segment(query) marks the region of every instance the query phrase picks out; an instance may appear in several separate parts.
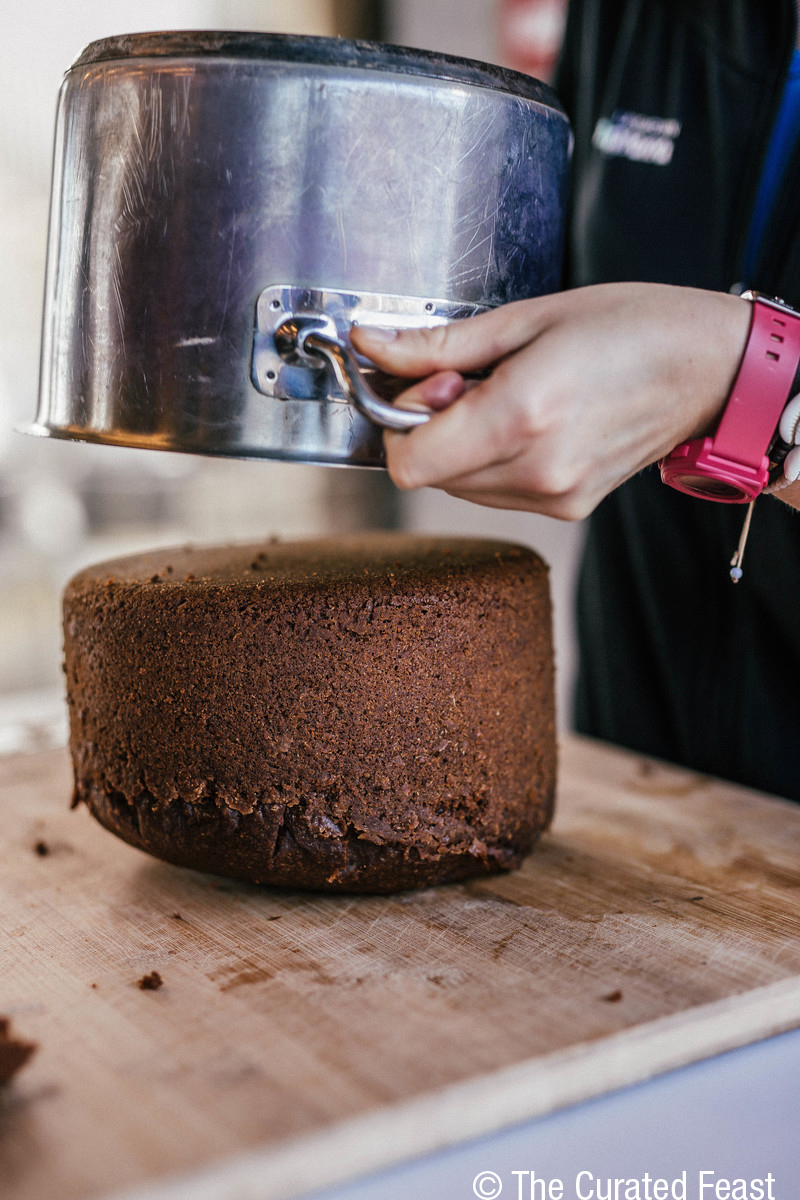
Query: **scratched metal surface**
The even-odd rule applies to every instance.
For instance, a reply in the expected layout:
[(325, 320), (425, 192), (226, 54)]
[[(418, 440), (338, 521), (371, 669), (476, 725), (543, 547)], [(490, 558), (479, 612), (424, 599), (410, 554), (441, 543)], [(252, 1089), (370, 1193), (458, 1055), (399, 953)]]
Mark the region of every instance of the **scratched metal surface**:
[(491, 306), (558, 288), (570, 133), (563, 111), (532, 98), (452, 79), (253, 57), (132, 57), (75, 66), (64, 81), (58, 115), (45, 312), (42, 387), (37, 429), (49, 434), (201, 453), (356, 463), (380, 459), (381, 434), (347, 405), (265, 398), (250, 380), (256, 302), (263, 289), (272, 285), (347, 290)]
[(558, 288), (570, 132), (563, 112), (531, 98), (452, 80), (286, 61), (187, 56), (119, 59), (74, 67), (62, 87), (56, 141), (44, 335), (40, 433), (212, 454), (359, 463), (379, 455), (380, 433), (344, 404), (266, 399), (250, 382), (255, 307), (260, 291), (275, 284), (495, 305)]
[[(329, 897), (258, 889), (167, 866), (117, 841), (82, 811), (69, 812), (70, 771), (63, 750), (0, 762), (0, 1013), (10, 1014), (20, 1036), (40, 1042), (38, 1053), (0, 1103), (0, 1182), (5, 1200), (78, 1200), (222, 1162), (239, 1152), (257, 1152), (257, 1191), (225, 1191), (216, 1175), (214, 1196), (283, 1197), (486, 1131), (800, 1023), (800, 808), (573, 738), (563, 746), (559, 812), (554, 830), (518, 873), (396, 897)], [(136, 982), (156, 970), (164, 984), (145, 991)]]

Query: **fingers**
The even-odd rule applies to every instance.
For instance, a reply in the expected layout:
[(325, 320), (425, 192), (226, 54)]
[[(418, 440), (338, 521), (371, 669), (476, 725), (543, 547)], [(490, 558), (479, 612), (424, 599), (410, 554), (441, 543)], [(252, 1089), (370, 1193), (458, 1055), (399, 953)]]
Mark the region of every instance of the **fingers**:
[(516, 302), (477, 316), (429, 328), (396, 331), (364, 326), (353, 327), (350, 340), (358, 352), (368, 357), (386, 372), (406, 377), (424, 376), (445, 371), (471, 372), (489, 367), (534, 338), (548, 324), (550, 307), (558, 301), (550, 296)]
[(550, 497), (542, 497), (531, 494), (523, 496), (511, 496), (506, 491), (490, 492), (473, 492), (449, 487), (442, 490), (452, 497), (484, 507), (513, 511), (532, 512), (564, 520), (579, 520), (584, 516), (583, 512), (574, 514), (569, 511), (562, 511), (561, 506)]
[[(495, 459), (477, 468), (454, 476), (440, 485), (443, 490), (453, 496), (485, 506), (539, 512), (568, 519), (580, 519), (590, 510), (580, 506), (580, 480), (565, 475), (563, 488), (550, 469), (550, 464), (538, 454), (528, 454), (527, 448), (516, 446), (504, 461)], [(389, 451), (387, 459), (390, 474), (395, 480), (399, 469), (393, 453)]]
[[(501, 462), (517, 451), (517, 445), (507, 450), (505, 429), (508, 423), (504, 412), (496, 411), (496, 420), (487, 422), (481, 415), (488, 397), (489, 405), (495, 388), (488, 381), (462, 393), (455, 402), (435, 413), (430, 421), (407, 434), (396, 434), (386, 431), (384, 436), (390, 473), (396, 485), (404, 489), (435, 485), (440, 486), (484, 467), (487, 462)], [(397, 400), (400, 407), (425, 407), (425, 387), (431, 380), (426, 380), (401, 395)]]
[[(562, 422), (560, 390), (555, 402), (532, 383), (537, 376), (524, 355), (520, 362), (516, 357), (501, 364), (490, 378), (465, 391), (455, 402), (434, 414), (429, 422), (406, 434), (384, 433), (389, 476), (402, 490), (434, 485), (457, 497), (490, 507), (535, 511), (568, 521), (584, 518), (602, 495), (586, 477), (586, 464), (573, 452), (574, 430)], [(425, 380), (398, 397), (400, 405), (407, 408), (424, 393)], [(597, 479), (605, 478), (602, 468), (597, 469)]]
[[(492, 463), (481, 469), (451, 480), (441, 488), (449, 495), (481, 506), (539, 513), (567, 521), (577, 521), (587, 516), (605, 492), (580, 473), (562, 475), (565, 487), (559, 486), (555, 475), (550, 472), (548, 462), (535, 452), (532, 456), (523, 450), (504, 463)], [(392, 473), (391, 459), (388, 465)]]
[(466, 386), (463, 376), (453, 371), (447, 371), (428, 377), (412, 388), (406, 390), (399, 399), (397, 406), (401, 408), (440, 411), (448, 407), (464, 393)]

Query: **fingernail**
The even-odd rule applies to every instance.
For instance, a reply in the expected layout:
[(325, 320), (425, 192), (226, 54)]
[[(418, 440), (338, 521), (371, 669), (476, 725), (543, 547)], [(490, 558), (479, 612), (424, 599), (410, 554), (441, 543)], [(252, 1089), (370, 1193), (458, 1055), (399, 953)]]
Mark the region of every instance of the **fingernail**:
[(366, 341), (372, 341), (378, 343), (385, 343), (396, 339), (398, 335), (398, 330), (381, 327), (358, 326), (359, 334), (361, 338)]
[(428, 378), (417, 385), (417, 391), (425, 403), (435, 408), (448, 406), (462, 395), (465, 389), (463, 378), (455, 372), (448, 372)]

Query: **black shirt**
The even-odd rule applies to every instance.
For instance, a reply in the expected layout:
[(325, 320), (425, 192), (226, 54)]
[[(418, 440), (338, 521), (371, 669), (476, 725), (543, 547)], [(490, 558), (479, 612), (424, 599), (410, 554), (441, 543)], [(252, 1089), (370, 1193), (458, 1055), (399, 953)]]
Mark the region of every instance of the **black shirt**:
[[(741, 280), (743, 256), (762, 165), (795, 41), (794, 0), (578, 0), (572, 3), (556, 87), (572, 121), (576, 137), (567, 274), (568, 287), (613, 280), (656, 281), (724, 290), (741, 283), (800, 305), (800, 152), (791, 161), (751, 279)], [(574, 724), (584, 732), (753, 786), (800, 800), (800, 515), (769, 496), (756, 503), (742, 582), (732, 586), (727, 567), (738, 540), (745, 509), (687, 497), (663, 485), (654, 466), (620, 487), (591, 516), (578, 593), (580, 663)]]

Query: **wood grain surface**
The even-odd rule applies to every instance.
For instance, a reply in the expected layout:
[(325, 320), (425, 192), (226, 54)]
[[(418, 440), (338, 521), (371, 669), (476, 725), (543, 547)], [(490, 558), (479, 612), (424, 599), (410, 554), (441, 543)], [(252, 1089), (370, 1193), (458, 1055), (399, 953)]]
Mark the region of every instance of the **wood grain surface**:
[[(69, 812), (70, 772), (64, 751), (0, 759), (0, 1014), (10, 1015), (19, 1036), (40, 1043), (36, 1056), (0, 1098), (0, 1194), (7, 1200), (72, 1200), (117, 1194), (245, 1200), (278, 1200), (524, 1119), (800, 1024), (800, 807), (589, 742), (567, 737), (562, 746), (558, 813), (554, 829), (516, 874), (392, 897), (325, 897), (233, 883), (160, 863), (114, 839), (82, 810)], [(156, 970), (164, 984), (145, 991), (136, 982)]]

